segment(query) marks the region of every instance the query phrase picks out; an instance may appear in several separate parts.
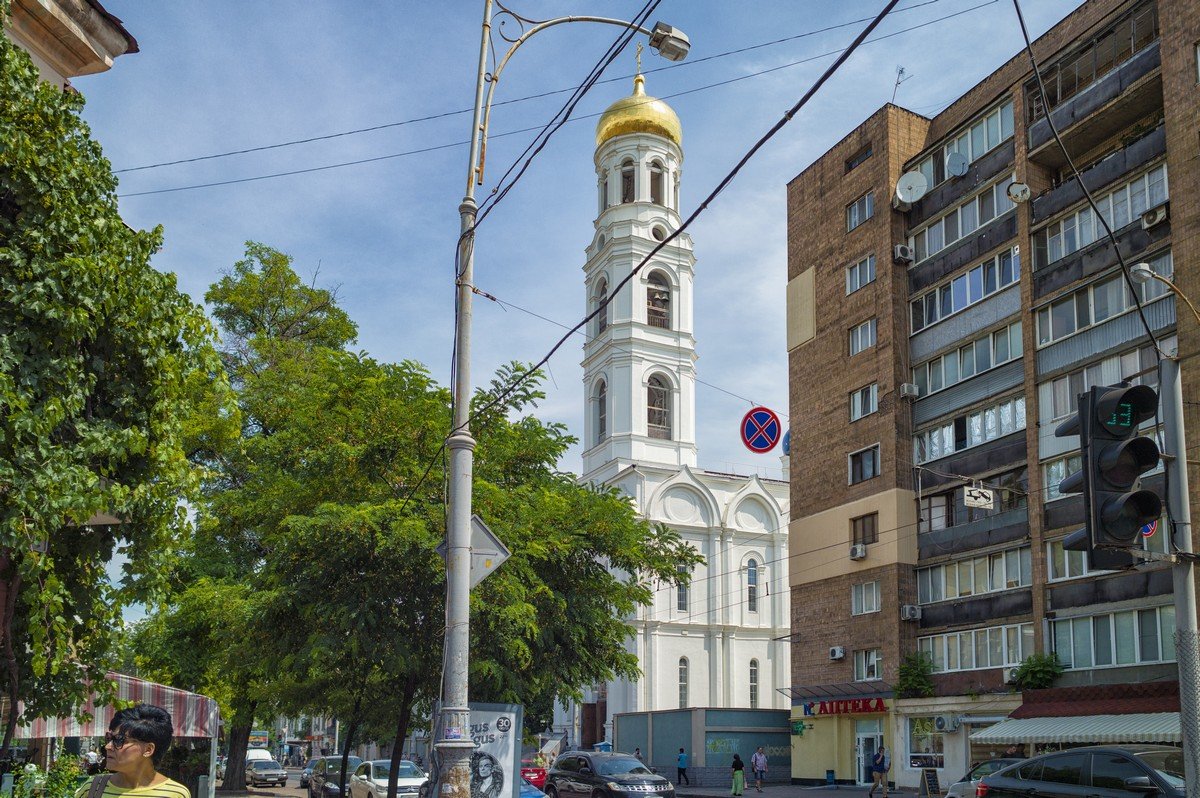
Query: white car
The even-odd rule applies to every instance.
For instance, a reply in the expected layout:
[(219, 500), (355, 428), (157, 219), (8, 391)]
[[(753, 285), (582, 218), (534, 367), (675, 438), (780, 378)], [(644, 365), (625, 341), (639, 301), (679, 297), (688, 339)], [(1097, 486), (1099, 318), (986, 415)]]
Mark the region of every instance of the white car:
[[(361, 762), (349, 780), (349, 798), (387, 798), (390, 767), (391, 763), (388, 759)], [(421, 786), (427, 779), (425, 772), (413, 762), (401, 759), (397, 781), (397, 796), (417, 796)]]
[(978, 763), (961, 779), (950, 786), (947, 791), (946, 798), (974, 798), (976, 791), (976, 786), (983, 777), (1010, 765), (1023, 761), (1023, 758), (998, 758), (983, 761)]

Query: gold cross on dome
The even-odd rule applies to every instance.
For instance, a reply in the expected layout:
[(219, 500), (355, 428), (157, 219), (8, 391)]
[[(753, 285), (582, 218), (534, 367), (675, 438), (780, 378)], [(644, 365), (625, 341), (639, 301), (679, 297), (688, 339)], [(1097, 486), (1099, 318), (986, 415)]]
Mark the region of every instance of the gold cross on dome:
[(637, 73), (641, 75), (641, 58), (643, 47), (643, 45), (639, 42), (636, 47), (636, 57)]

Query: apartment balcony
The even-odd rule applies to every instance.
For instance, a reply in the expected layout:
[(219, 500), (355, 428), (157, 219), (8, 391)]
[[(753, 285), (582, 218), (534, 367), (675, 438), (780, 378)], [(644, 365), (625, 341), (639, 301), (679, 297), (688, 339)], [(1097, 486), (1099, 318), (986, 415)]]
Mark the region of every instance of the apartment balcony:
[(919, 624), (922, 631), (953, 626), (969, 626), (995, 622), (996, 619), (1030, 615), (1033, 610), (1031, 588), (1027, 587), (922, 605), (922, 616)]
[(983, 330), (991, 328), (1004, 320), (1017, 316), (1021, 311), (1020, 281), (956, 313), (910, 337), (909, 341), (910, 362), (916, 364), (926, 361), (939, 352), (969, 340)]
[[(1161, 565), (1153, 570), (1140, 570), (1093, 579), (1073, 580), (1062, 583), (1051, 583), (1048, 587), (1048, 610), (1057, 610), (1139, 600), (1173, 594), (1173, 582), (1170, 566)], [(1158, 601), (1149, 604), (1162, 604)]]
[[(1028, 537), (1028, 508), (1017, 508), (974, 521), (924, 533), (918, 534), (918, 559), (922, 561), (930, 558), (961, 553), (989, 546), (1023, 540)], [(923, 612), (923, 620), (930, 611), (926, 608)]]
[[(1103, 235), (1086, 247), (1032, 272), (1033, 300), (1036, 301), (1080, 280), (1106, 271), (1118, 265), (1119, 260), (1107, 236)], [(1172, 224), (1169, 219), (1148, 229), (1144, 229), (1140, 219), (1113, 231), (1120, 253), (1127, 263), (1134, 264), (1139, 255), (1154, 248), (1161, 242), (1170, 237)]]
[[(1016, 359), (916, 401), (912, 410), (912, 421), (914, 428), (919, 428), (931, 421), (991, 397), (995, 397), (1024, 383), (1023, 359)], [(973, 471), (960, 471), (956, 473), (976, 473)]]
[(923, 198), (912, 205), (905, 218), (908, 228), (916, 228), (937, 214), (955, 205), (964, 198), (995, 179), (999, 174), (1011, 172), (1015, 159), (1015, 139), (1010, 139), (974, 162), (962, 177), (950, 177), (931, 189)]
[[(1094, 360), (1121, 348), (1127, 348), (1146, 337), (1145, 329), (1140, 316), (1135, 310), (1118, 316), (1041, 349), (1037, 353), (1037, 373), (1039, 377), (1082, 363)], [(1144, 306), (1145, 317), (1151, 329), (1156, 333), (1174, 328), (1176, 323), (1176, 308), (1173, 294), (1168, 293)]]
[[(1093, 195), (1124, 177), (1141, 169), (1166, 154), (1165, 126), (1161, 124), (1156, 128), (1084, 170), (1081, 174), (1082, 180)], [(1032, 221), (1034, 225), (1051, 218), (1085, 198), (1077, 180), (1070, 178), (1031, 201)]]
[(1016, 237), (1017, 231), (1016, 211), (1014, 207), (997, 217), (968, 236), (956, 242), (936, 255), (928, 258), (909, 271), (909, 293), (914, 295), (933, 285), (954, 272), (979, 261), (983, 256)]
[[(1050, 113), (1068, 151), (1074, 156), (1089, 152), (1108, 139), (1141, 120), (1153, 118), (1161, 114), (1163, 109), (1160, 44), (1157, 39), (1084, 90), (1057, 105)], [(1058, 169), (1067, 164), (1061, 150), (1054, 140), (1047, 117), (1042, 117), (1028, 126), (1029, 160), (1049, 168)]]

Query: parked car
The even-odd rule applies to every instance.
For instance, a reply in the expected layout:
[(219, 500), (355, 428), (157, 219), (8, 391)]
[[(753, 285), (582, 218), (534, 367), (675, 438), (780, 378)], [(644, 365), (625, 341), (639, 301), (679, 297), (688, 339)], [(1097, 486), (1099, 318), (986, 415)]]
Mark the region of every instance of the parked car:
[(543, 766), (538, 764), (536, 759), (530, 758), (526, 758), (521, 761), (520, 773), (521, 777), (529, 781), (536, 789), (540, 790), (544, 788), (547, 773), (547, 769)]
[(299, 786), (302, 790), (307, 788), (312, 774), (314, 764), (319, 760), (315, 757), (309, 759), (302, 771), (299, 778)]
[(287, 773), (281, 764), (273, 760), (257, 760), (247, 763), (245, 770), (245, 783), (250, 786), (256, 786), (285, 785), (288, 777)]
[[(546, 798), (546, 794), (536, 787), (529, 779), (522, 777), (520, 787), (519, 798)], [(546, 769), (542, 768), (543, 772), (544, 773)]]
[[(387, 798), (391, 762), (387, 759), (362, 762), (354, 771), (349, 781), (349, 798)], [(427, 779), (425, 772), (413, 762), (408, 760), (401, 760), (397, 780), (397, 796), (417, 796), (421, 786)]]
[(265, 761), (274, 760), (270, 752), (267, 748), (250, 747), (246, 749), (245, 760), (247, 763), (260, 760)]
[(1035, 757), (983, 777), (976, 787), (976, 798), (1026, 798), (1035, 794), (1040, 798), (1061, 798), (1094, 795), (1106, 798), (1131, 798), (1155, 794), (1169, 798), (1183, 798), (1185, 786), (1182, 749), (1170, 746), (1133, 745), (1129, 746), (1100, 746), (1071, 749)]
[(974, 798), (976, 785), (985, 776), (991, 774), (1011, 765), (1024, 761), (1024, 758), (996, 758), (980, 762), (975, 765), (960, 779), (952, 784), (947, 791), (945, 798)]
[[(309, 798), (338, 798), (342, 795), (341, 772), (341, 756), (326, 756), (318, 759), (314, 764), (308, 787)], [(363, 761), (360, 757), (349, 756), (347, 766), (347, 777), (354, 773)]]
[(625, 798), (628, 794), (640, 798), (675, 798), (675, 788), (668, 779), (657, 775), (631, 754), (575, 751), (559, 755), (547, 774), (545, 792), (548, 798)]

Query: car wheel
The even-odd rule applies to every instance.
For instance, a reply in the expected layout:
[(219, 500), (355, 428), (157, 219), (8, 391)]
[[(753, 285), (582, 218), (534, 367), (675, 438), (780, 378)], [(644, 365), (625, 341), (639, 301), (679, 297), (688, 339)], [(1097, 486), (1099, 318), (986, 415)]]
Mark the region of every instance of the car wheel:
[(545, 791), (548, 798), (558, 798), (558, 794), (556, 788), (553, 786), (549, 786)]

